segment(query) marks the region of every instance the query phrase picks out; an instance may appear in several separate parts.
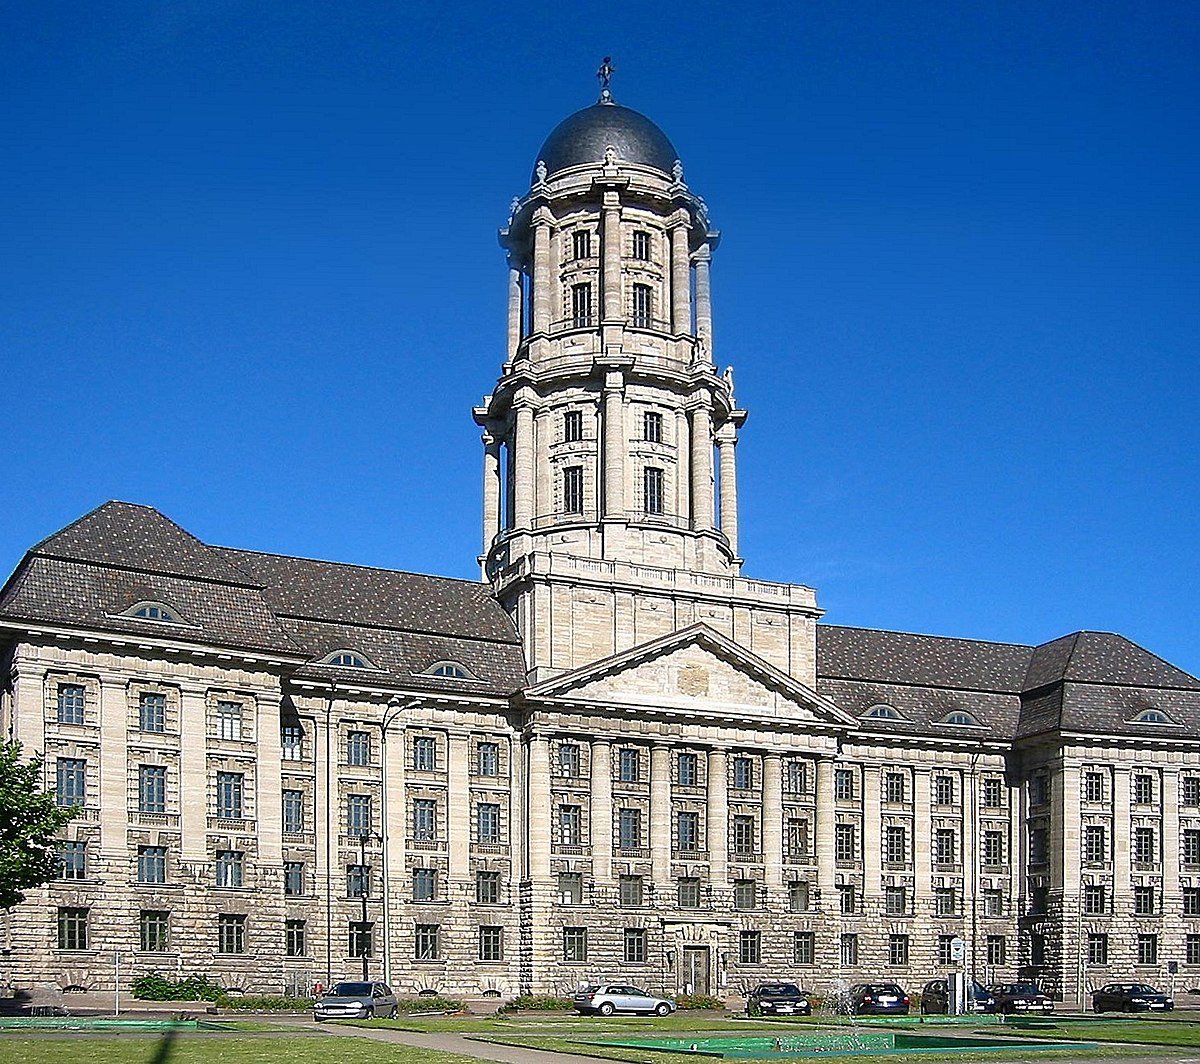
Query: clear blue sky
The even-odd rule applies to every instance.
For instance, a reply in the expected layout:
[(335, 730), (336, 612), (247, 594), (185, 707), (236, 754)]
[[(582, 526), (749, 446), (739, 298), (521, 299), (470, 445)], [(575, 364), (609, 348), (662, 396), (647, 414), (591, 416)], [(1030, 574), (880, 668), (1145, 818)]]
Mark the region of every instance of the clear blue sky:
[(494, 232), (527, 182), (540, 141), (562, 116), (593, 101), (598, 57), (614, 55), (616, 99), (649, 114), (669, 133), (724, 236), (714, 267), (715, 358), (736, 365), (739, 399), (752, 412), (740, 445), (746, 573), (816, 585), (830, 621), (1013, 641), (1041, 641), (1080, 628), (1115, 630), (1200, 673), (1198, 344), (1200, 21), (1195, 4), (1166, 2), (494, 4), (271, 2), (192, 2), (7, 4), (0, 13), (3, 162), (0, 166), (0, 358), (5, 369), (0, 437), (0, 564), (10, 569), (33, 542), (110, 497), (152, 504), (208, 542), (469, 577), (479, 548), (479, 449), (469, 410), (491, 386), (503, 357), (505, 268)]

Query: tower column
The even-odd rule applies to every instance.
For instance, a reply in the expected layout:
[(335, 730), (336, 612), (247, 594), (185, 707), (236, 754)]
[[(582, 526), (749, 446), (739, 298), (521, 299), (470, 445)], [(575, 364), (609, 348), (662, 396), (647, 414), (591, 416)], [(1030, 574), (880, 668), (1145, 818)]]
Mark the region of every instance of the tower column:
[(528, 529), (532, 526), (533, 508), (535, 447), (533, 427), (534, 413), (531, 402), (526, 398), (515, 403), (515, 422), (511, 453), (515, 464), (514, 487), (514, 527)]
[(603, 438), (604, 482), (603, 517), (612, 518), (623, 516), (625, 511), (625, 501), (624, 497), (626, 441), (625, 437), (624, 376), (619, 370), (606, 372), (603, 397)]
[(707, 394), (702, 393), (699, 404), (692, 410), (691, 440), (692, 508), (693, 528), (697, 531), (713, 529), (714, 512), (713, 497), (713, 448), (711, 420)]
[(720, 486), (720, 519), (721, 529), (728, 541), (732, 552), (736, 556), (738, 552), (738, 510), (735, 450), (737, 442), (737, 426), (731, 421), (727, 421), (716, 434), (716, 440), (719, 458)]
[(549, 209), (542, 207), (535, 212), (532, 220), (534, 252), (533, 257), (533, 321), (532, 325), (534, 333), (545, 333), (549, 331), (551, 316), (551, 276), (550, 229), (553, 217)]
[(687, 412), (683, 409), (677, 409), (675, 416), (675, 451), (676, 457), (675, 472), (676, 494), (676, 514), (686, 521), (690, 513), (691, 502), (690, 491), (690, 450)]
[(509, 257), (507, 342), (508, 358), (510, 362), (515, 358), (522, 336), (523, 314), (523, 275), (521, 267), (514, 255), (510, 252)]
[(606, 321), (621, 319), (621, 215), (619, 193), (607, 190), (603, 195), (602, 230), (602, 283), (603, 317)]
[(699, 248), (694, 257), (696, 284), (696, 327), (697, 335), (704, 345), (711, 359), (712, 347), (712, 313), (710, 275), (711, 252), (709, 244), (705, 243)]
[(670, 233), (672, 313), (672, 321), (673, 331), (677, 334), (689, 333), (691, 329), (691, 285), (689, 253), (689, 238), (688, 217), (686, 212), (679, 212), (673, 220), (674, 223)]
[(496, 535), (500, 530), (500, 444), (498, 439), (490, 430), (481, 435), (484, 446), (483, 482), (483, 526), (482, 531), (483, 553), (487, 554)]

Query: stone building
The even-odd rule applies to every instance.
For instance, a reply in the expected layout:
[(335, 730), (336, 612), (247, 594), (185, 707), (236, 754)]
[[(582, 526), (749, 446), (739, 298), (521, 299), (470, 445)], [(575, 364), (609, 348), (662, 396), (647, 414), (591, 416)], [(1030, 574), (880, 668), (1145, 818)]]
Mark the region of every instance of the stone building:
[(715, 357), (709, 265), (720, 240), (663, 131), (607, 94), (552, 131), (500, 237), (509, 265), (507, 351), (498, 383), (473, 414), (483, 433), (483, 582), (477, 583), (205, 545), (152, 508), (112, 501), (30, 549), (0, 593), (0, 725), (45, 760), (46, 785), (80, 813), (63, 832), (61, 876), (4, 917), (1, 962), (13, 984), (111, 988), (118, 953), (124, 974), (204, 972), (228, 986), (276, 993), (367, 971), (408, 992), (564, 992), (594, 977), (624, 978), (660, 990), (731, 994), (766, 977), (787, 976), (821, 990), (834, 979), (893, 978), (909, 987), (964, 965), (983, 981), (1031, 975), (1062, 996), (1119, 976), (1164, 981), (1168, 963), (1200, 976), (1200, 682), (1116, 634), (1081, 632), (1035, 647), (824, 625), (812, 588), (744, 578), (738, 546), (737, 439), (746, 417)]

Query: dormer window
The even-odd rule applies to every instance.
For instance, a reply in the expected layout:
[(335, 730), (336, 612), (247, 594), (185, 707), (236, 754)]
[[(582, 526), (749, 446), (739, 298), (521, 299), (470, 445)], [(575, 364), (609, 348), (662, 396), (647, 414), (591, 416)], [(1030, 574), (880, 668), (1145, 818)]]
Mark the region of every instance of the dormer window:
[(366, 669), (374, 667), (359, 653), (349, 650), (339, 650), (328, 655), (319, 663), (327, 665), (347, 668)]
[(436, 663), (427, 670), (427, 675), (445, 679), (472, 680), (476, 678), (466, 667), (456, 661), (442, 661)]
[(939, 723), (962, 727), (980, 727), (982, 726), (976, 718), (968, 712), (959, 710), (951, 712), (942, 718)]
[(885, 703), (879, 703), (870, 707), (862, 716), (867, 719), (877, 719), (900, 720), (904, 719), (898, 711), (893, 707)]
[(1153, 708), (1147, 708), (1138, 713), (1129, 723), (1141, 724), (1164, 725), (1173, 725), (1177, 723), (1160, 710)]
[(144, 601), (135, 604), (125, 611), (124, 616), (163, 623), (179, 623), (178, 613), (173, 608), (156, 601)]

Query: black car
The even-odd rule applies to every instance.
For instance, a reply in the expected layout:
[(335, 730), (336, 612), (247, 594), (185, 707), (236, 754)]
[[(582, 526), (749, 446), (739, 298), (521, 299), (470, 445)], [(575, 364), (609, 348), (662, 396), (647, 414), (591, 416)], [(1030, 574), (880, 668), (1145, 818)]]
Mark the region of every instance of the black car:
[(1133, 983), (1111, 983), (1094, 991), (1092, 1007), (1094, 1012), (1115, 1011), (1133, 1012), (1146, 1010), (1163, 1011), (1172, 1010), (1174, 1005), (1173, 999), (1147, 984)]
[[(946, 979), (939, 979), (928, 982), (923, 988), (921, 995), (921, 1012), (925, 1014), (944, 1014), (949, 1012), (949, 987)], [(996, 1011), (996, 997), (979, 982), (972, 982), (968, 994), (967, 1003), (969, 1011), (980, 1013), (990, 1013)]]
[(753, 989), (748, 996), (746, 1008), (747, 1015), (812, 1015), (810, 992), (799, 987), (794, 983), (774, 982), (761, 984)]
[(858, 983), (850, 988), (850, 1000), (854, 1014), (896, 1014), (905, 1015), (909, 1012), (910, 999), (906, 992), (897, 983)]
[(1054, 1002), (1033, 983), (997, 984), (989, 988), (996, 1000), (996, 1011), (1005, 1014), (1041, 1012), (1046, 1013), (1054, 1010)]

